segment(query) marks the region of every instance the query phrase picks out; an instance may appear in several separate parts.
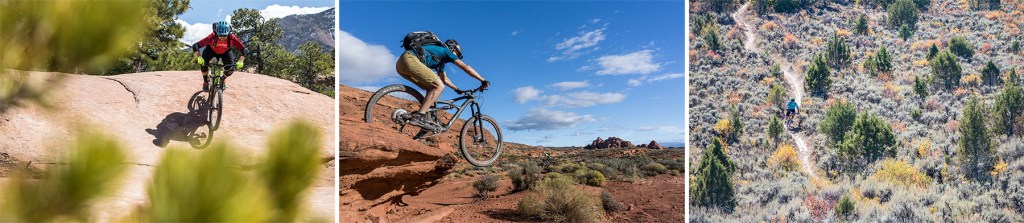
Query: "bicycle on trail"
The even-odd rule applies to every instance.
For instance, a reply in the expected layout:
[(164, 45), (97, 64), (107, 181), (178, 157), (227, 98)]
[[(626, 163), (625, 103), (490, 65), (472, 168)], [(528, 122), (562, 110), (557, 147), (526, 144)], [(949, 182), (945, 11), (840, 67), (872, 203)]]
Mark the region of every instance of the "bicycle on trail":
[[(412, 127), (419, 127), (419, 131), (412, 138), (417, 139), (432, 136), (446, 132), (455, 126), (461, 114), (468, 108), (470, 116), (462, 125), (459, 136), (459, 147), (463, 157), (474, 166), (484, 167), (492, 164), (501, 156), (503, 139), (500, 127), (494, 119), (481, 113), (480, 105), (477, 100), (479, 94), (486, 90), (486, 86), (482, 85), (476, 89), (458, 92), (460, 96), (450, 100), (437, 100), (427, 112), (429, 125), (422, 127), (412, 125)], [(415, 110), (416, 106), (423, 102), (424, 96), (414, 88), (406, 85), (394, 84), (382, 88), (376, 91), (368, 101), (365, 110), (365, 121), (372, 124), (376, 115), (378, 122), (384, 123), (406, 135), (413, 135), (411, 131), (405, 131), (411, 124), (407, 114)], [(416, 99), (415, 103), (411, 102), (405, 102), (393, 103), (397, 98)], [(452, 115), (446, 121), (439, 115), (442, 111)], [(385, 101), (386, 96), (392, 96), (391, 100)], [(462, 104), (456, 105), (460, 100)]]

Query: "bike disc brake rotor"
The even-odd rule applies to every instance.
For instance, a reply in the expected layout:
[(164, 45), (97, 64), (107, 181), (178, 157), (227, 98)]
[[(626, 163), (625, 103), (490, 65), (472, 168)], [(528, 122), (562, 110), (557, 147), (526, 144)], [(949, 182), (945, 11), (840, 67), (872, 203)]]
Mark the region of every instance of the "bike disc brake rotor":
[(404, 125), (407, 120), (403, 119), (402, 116), (409, 113), (409, 112), (404, 109), (399, 108), (394, 111), (391, 116), (392, 121), (401, 125)]

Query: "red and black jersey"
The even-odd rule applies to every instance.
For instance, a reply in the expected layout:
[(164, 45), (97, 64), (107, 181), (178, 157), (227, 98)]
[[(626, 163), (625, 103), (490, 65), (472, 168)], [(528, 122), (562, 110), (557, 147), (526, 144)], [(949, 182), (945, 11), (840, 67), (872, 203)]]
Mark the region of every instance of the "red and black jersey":
[(211, 33), (211, 34), (192, 45), (193, 51), (197, 51), (203, 47), (210, 47), (215, 53), (219, 54), (223, 54), (227, 52), (230, 48), (234, 48), (239, 50), (243, 55), (246, 53), (244, 44), (232, 33), (227, 36), (222, 38), (217, 36), (215, 33)]

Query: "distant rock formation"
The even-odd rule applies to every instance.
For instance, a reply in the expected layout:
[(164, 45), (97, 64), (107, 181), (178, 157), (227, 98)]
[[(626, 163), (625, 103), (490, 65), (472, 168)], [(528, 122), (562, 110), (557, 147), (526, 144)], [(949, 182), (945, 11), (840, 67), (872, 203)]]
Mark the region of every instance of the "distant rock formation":
[(647, 144), (641, 144), (637, 146), (630, 142), (616, 137), (610, 137), (606, 140), (599, 137), (591, 143), (583, 148), (585, 149), (595, 149), (618, 148), (638, 148), (661, 149), (666, 149), (654, 140)]

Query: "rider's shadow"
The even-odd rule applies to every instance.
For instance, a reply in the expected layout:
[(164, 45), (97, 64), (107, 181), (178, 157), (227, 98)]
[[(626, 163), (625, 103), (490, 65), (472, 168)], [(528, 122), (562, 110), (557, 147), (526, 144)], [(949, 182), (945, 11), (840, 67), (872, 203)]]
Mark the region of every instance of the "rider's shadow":
[(187, 142), (196, 147), (195, 140), (204, 139), (210, 133), (197, 133), (197, 130), (206, 125), (206, 116), (209, 108), (206, 102), (207, 99), (202, 95), (203, 91), (198, 91), (190, 99), (188, 105), (188, 113), (174, 112), (168, 115), (154, 128), (146, 129), (146, 132), (154, 136), (153, 144), (164, 148), (171, 140), (178, 141)]

